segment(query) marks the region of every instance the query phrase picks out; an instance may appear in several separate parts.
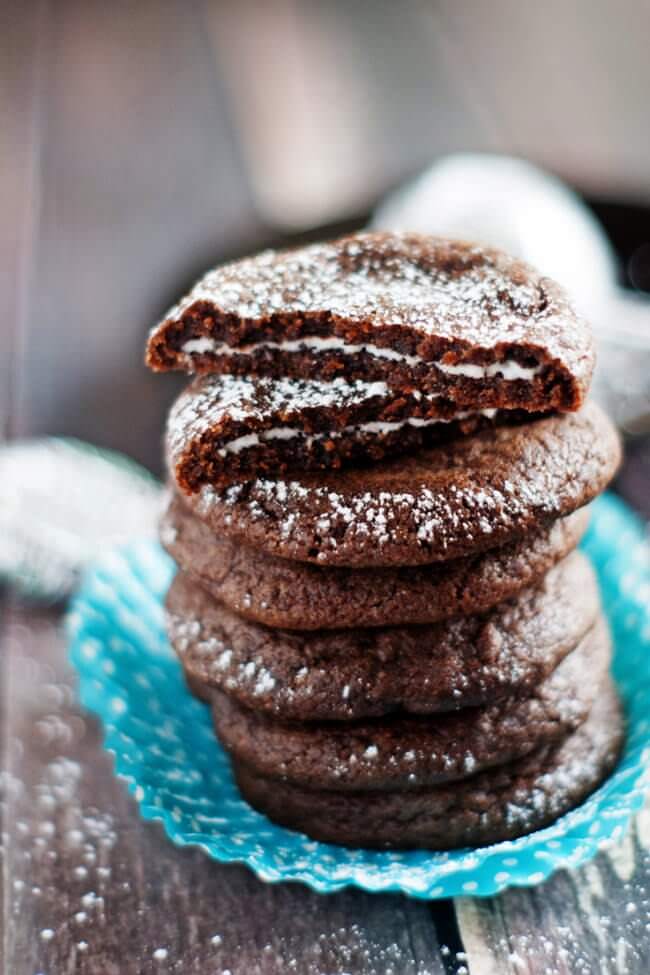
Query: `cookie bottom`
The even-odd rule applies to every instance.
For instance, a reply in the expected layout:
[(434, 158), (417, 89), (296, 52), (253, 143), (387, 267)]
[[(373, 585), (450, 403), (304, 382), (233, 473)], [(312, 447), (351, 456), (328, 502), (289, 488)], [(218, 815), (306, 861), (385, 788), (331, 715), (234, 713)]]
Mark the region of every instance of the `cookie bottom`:
[(444, 850), (469, 846), (482, 846), (528, 834), (547, 825), (582, 802), (612, 770), (620, 754), (624, 735), (621, 705), (613, 683), (609, 679), (585, 723), (559, 746), (541, 749), (524, 758), (453, 784), (414, 791), (355, 793), (308, 789), (258, 774), (242, 763), (233, 762), (235, 777), (245, 799), (275, 822), (308, 835), (312, 839), (341, 845), (377, 848)]

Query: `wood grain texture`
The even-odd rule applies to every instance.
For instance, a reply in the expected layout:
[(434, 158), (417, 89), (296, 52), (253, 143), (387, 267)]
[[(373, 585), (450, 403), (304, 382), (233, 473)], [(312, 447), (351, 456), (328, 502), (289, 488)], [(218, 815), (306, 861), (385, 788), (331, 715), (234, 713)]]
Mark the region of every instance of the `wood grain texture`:
[(30, 217), (31, 247), (22, 275), (25, 283), (18, 341), (21, 352), (16, 380), (16, 433), (68, 433), (121, 449), (155, 468), (159, 465), (161, 419), (179, 381), (156, 378), (143, 367), (143, 343), (148, 328), (196, 275), (238, 247), (254, 247), (261, 231), (241, 165), (224, 92), (215, 79), (215, 67), (194, 4), (179, 0), (102, 3), (98, 0), (66, 0), (60, 3), (14, 5), (10, 18), (17, 52), (6, 68), (17, 91), (7, 116), (25, 145), (12, 164), (21, 227)]
[(459, 900), (456, 905), (460, 931), (473, 975), (558, 973), (562, 975), (617, 975), (621, 973), (644, 973), (650, 970), (650, 808), (646, 808), (638, 818), (632, 833), (610, 851), (602, 854), (578, 871), (558, 873), (542, 886), (524, 891), (511, 890), (496, 898), (485, 900)]

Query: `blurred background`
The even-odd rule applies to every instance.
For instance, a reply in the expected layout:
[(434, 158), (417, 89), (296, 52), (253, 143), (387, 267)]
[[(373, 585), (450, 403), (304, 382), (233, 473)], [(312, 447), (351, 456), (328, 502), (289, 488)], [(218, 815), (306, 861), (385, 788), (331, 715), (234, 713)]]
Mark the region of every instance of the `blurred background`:
[[(260, 247), (327, 235), (366, 224), (384, 196), (447, 154), (462, 151), (516, 155), (559, 177), (587, 201), (613, 247), (615, 280), (626, 289), (626, 302), (606, 306), (599, 325), (650, 341), (650, 220), (650, 4), (644, 1), (571, 0), (532, 4), (509, 0), (464, 3), (325, 0), (138, 0), (27, 0), (19, 4), (4, 0), (0, 25), (2, 241), (0, 429), (5, 438), (52, 434), (72, 435), (125, 452), (159, 473), (163, 416), (182, 379), (149, 375), (141, 362), (146, 331), (205, 267)], [(620, 421), (629, 433), (626, 494), (648, 514), (648, 401), (638, 397)], [(630, 393), (629, 364), (640, 362), (627, 339), (610, 385), (622, 399)], [(600, 295), (599, 271), (588, 264), (583, 270)], [(434, 230), (438, 203), (435, 195), (428, 203)], [(514, 195), (511, 206), (525, 213), (525, 198)], [(553, 248), (551, 225), (545, 244)]]

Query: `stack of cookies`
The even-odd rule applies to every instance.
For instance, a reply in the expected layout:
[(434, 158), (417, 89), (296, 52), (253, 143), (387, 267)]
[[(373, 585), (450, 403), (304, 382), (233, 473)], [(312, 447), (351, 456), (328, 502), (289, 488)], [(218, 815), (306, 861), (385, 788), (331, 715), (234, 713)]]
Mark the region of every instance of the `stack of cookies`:
[(606, 487), (620, 461), (617, 434), (599, 408), (585, 401), (594, 364), (590, 332), (556, 284), (498, 251), (419, 235), (367, 233), (286, 253), (270, 252), (216, 269), (205, 276), (150, 334), (147, 363), (155, 370), (181, 369), (198, 375), (171, 408), (165, 443), (173, 492), (160, 530), (163, 543), (180, 567), (167, 599), (169, 633), (192, 690), (211, 705), (217, 735), (229, 753), (241, 793), (269, 818), (319, 839), (351, 845), (442, 849), (512, 838), (547, 824), (588, 795), (615, 765), (622, 739), (622, 712), (609, 674), (610, 644), (592, 568), (576, 548), (588, 521), (585, 506)]

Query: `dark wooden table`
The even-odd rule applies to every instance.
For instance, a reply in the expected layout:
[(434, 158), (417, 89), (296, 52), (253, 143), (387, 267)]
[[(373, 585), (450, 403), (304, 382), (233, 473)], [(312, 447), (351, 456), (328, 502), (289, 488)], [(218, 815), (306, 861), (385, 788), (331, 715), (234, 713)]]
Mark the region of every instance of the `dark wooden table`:
[[(321, 134), (308, 130), (309, 107), (293, 84), (294, 102), (278, 94), (283, 71), (306, 82), (318, 53), (302, 5), (283, 2), (277, 18), (264, 17), (264, 3), (226, 4), (81, 0), (56, 3), (5, 4), (2, 33), (3, 133), (9, 135), (2, 227), (10, 274), (1, 299), (0, 420), (4, 436), (68, 433), (125, 451), (157, 469), (162, 418), (178, 383), (146, 375), (140, 357), (147, 326), (201, 266), (279, 237), (271, 218), (295, 199), (288, 223), (317, 210), (324, 189), (344, 194), (349, 180), (297, 197), (290, 192), (301, 167), (278, 171), (272, 120), (303, 157)], [(621, 846), (574, 874), (560, 873), (543, 886), (482, 901), (468, 899), (432, 904), (350, 891), (324, 898), (299, 885), (263, 885), (244, 867), (216, 865), (198, 851), (174, 849), (157, 825), (145, 824), (113, 772), (96, 723), (78, 709), (60, 628), (60, 611), (27, 605), (5, 590), (0, 605), (3, 969), (9, 975), (130, 975), (134, 973), (328, 973), (463, 973), (478, 975), (650, 972), (650, 811), (645, 811)], [(379, 147), (375, 128), (355, 135), (356, 190), (349, 207), (364, 203), (360, 179), (369, 173), (369, 192), (405, 170), (401, 148), (420, 126), (402, 112), (397, 81), (413, 81), (411, 98), (436, 110), (438, 141), (423, 139), (409, 163), (414, 166), (436, 149), (491, 143), (458, 85), (446, 75), (432, 48), (427, 88), (416, 85), (419, 60), (436, 42), (412, 12), (398, 14), (409, 37), (400, 57), (382, 41), (395, 23), (395, 5), (377, 2), (367, 51), (341, 48), (334, 33), (324, 35), (345, 60), (349, 96), (352, 64), (363, 63), (369, 77), (383, 63), (382, 107), (388, 117), (384, 175), (371, 165)], [(619, 490), (647, 515), (650, 451), (642, 441), (632, 444)], [(337, 93), (335, 88), (319, 91), (322, 110)], [(292, 59), (277, 44), (293, 36)], [(259, 71), (263, 82), (251, 88), (252, 71)]]

